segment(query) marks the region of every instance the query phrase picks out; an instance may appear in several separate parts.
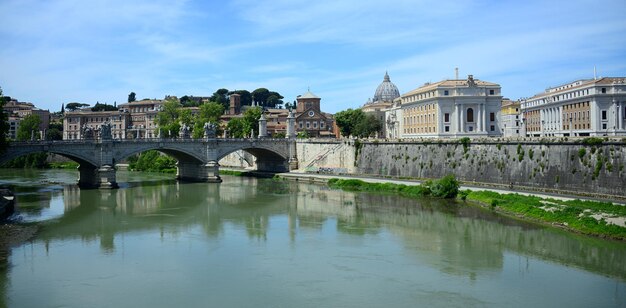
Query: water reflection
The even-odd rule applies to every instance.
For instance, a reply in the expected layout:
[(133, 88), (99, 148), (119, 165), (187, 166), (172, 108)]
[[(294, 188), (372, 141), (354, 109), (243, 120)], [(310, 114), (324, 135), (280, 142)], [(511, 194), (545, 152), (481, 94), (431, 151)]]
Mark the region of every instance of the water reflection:
[[(336, 221), (337, 232), (358, 236), (373, 234), (388, 230), (402, 239), (407, 250), (415, 252), (415, 256), (445, 273), (471, 277), (486, 270), (497, 271), (502, 269), (504, 255), (507, 251), (576, 266), (606, 275), (626, 278), (626, 250), (622, 244), (563, 233), (557, 230), (541, 228), (497, 215), (479, 208), (463, 206), (457, 202), (427, 199), (417, 201), (389, 195), (356, 194), (318, 186), (249, 178), (235, 178), (218, 185), (179, 183), (167, 180), (149, 185), (133, 185), (117, 190), (82, 190), (73, 185), (63, 186), (64, 213), (58, 218), (44, 224), (38, 239), (45, 241), (79, 238), (88, 241), (99, 239), (102, 251), (108, 253), (115, 252), (117, 240), (122, 233), (159, 229), (164, 234), (180, 233), (194, 225), (201, 225), (207, 237), (218, 237), (223, 234), (226, 225), (232, 225), (245, 231), (250, 239), (267, 240), (271, 216), (287, 215), (288, 223), (287, 231), (293, 242), (302, 230), (321, 230), (329, 220)], [(18, 202), (33, 202), (31, 195), (22, 195)], [(38, 203), (46, 203), (43, 197)]]
[[(626, 281), (626, 244), (569, 234), (502, 217), (480, 208), (466, 206), (455, 201), (430, 199), (416, 200), (389, 195), (375, 195), (338, 191), (315, 185), (248, 178), (225, 177), (222, 184), (182, 183), (160, 178), (129, 181), (118, 190), (80, 190), (74, 185), (40, 185), (32, 190), (24, 189), (18, 193), (18, 206), (25, 204), (31, 208), (58, 208), (57, 202), (62, 202), (62, 211), (48, 218), (42, 209), (37, 213), (45, 217), (32, 249), (45, 249), (45, 255), (54, 255), (67, 247), (54, 243), (69, 243), (75, 239), (86, 244), (98, 242), (101, 255), (124, 255), (126, 238), (155, 233), (165, 242), (172, 238), (193, 237), (224, 245), (236, 234), (240, 234), (252, 242), (266, 245), (276, 238), (286, 237), (292, 250), (306, 248), (308, 253), (315, 254), (316, 235), (332, 231), (340, 235), (338, 242), (327, 245), (338, 251), (343, 249), (342, 245), (356, 245), (354, 241), (365, 246), (374, 237), (397, 243), (413, 263), (423, 265), (444, 275), (458, 277), (472, 282), (506, 272), (508, 267), (515, 266), (522, 273), (538, 272), (544, 265), (531, 260), (546, 260), (555, 264), (562, 264)], [(378, 247), (364, 247), (367, 257), (385, 259), (388, 252)], [(1, 272), (0, 286), (4, 291), (8, 278)], [(616, 286), (617, 299), (623, 292), (623, 283)], [(345, 271), (344, 264), (333, 264), (337, 271)], [(34, 210), (27, 214), (34, 218), (38, 211)], [(341, 242), (343, 235), (352, 241)]]

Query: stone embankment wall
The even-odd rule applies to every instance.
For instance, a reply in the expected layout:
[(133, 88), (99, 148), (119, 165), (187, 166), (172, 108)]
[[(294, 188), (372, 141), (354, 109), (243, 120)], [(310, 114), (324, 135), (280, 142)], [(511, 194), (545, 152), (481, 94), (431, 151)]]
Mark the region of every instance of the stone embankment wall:
[(355, 164), (355, 148), (353, 140), (305, 140), (298, 141), (296, 147), (300, 171), (340, 174), (341, 173), (353, 173), (357, 172), (357, 168)]
[(521, 188), (542, 191), (567, 192), (599, 196), (608, 195), (626, 197), (626, 144), (622, 141), (605, 141), (601, 145), (589, 146), (578, 142), (534, 141), (522, 141), (472, 140), (468, 143), (464, 144), (454, 140), (449, 141), (399, 142), (360, 142), (356, 144), (357, 152), (356, 159), (358, 168), (356, 173), (383, 176), (424, 178), (439, 178), (453, 173), (459, 180), (497, 186)]
[[(458, 179), (467, 183), (505, 188), (515, 188), (548, 192), (559, 192), (601, 197), (608, 196), (626, 197), (626, 142), (622, 139), (604, 140), (598, 145), (583, 145), (580, 140), (514, 140), (496, 139), (470, 140), (464, 144), (458, 140), (428, 140), (405, 142), (395, 142), (352, 140), (298, 140), (296, 149), (299, 162), (299, 171), (332, 174), (352, 174), (429, 179), (439, 178), (453, 173)], [(242, 151), (231, 154), (220, 161), (220, 165), (254, 169), (254, 157), (247, 153)]]

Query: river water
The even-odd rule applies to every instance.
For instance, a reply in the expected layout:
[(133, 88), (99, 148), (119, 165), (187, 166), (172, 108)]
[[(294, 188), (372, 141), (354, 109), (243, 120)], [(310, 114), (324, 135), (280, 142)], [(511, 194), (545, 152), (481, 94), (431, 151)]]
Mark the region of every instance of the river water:
[(6, 266), (0, 267), (0, 307), (386, 307), (622, 307), (626, 306), (626, 244), (582, 236), (501, 217), (483, 209), (448, 200), (417, 200), (388, 195), (344, 192), (317, 185), (261, 179), (224, 176), (222, 184), (178, 183), (170, 175), (118, 172), (119, 190), (80, 190), (75, 185), (76, 171), (50, 170), (0, 170), (0, 184), (10, 183), (15, 186), (20, 222), (38, 225), (39, 231), (33, 240), (11, 249)]

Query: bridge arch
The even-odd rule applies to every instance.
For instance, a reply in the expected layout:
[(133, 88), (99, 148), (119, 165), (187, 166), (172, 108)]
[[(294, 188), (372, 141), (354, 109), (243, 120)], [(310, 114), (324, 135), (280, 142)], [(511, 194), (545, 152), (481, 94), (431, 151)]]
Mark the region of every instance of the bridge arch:
[(226, 156), (239, 150), (244, 151), (252, 155), (256, 158), (257, 171), (278, 172), (289, 172), (289, 154), (281, 153), (272, 148), (261, 146), (244, 146), (241, 147), (221, 152), (218, 157), (218, 161)]

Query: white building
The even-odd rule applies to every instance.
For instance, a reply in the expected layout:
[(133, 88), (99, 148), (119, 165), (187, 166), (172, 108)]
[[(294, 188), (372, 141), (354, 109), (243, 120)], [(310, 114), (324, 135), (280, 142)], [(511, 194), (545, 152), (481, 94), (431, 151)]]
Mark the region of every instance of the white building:
[(547, 136), (593, 136), (626, 135), (626, 77), (607, 77), (606, 78), (581, 80), (548, 89), (544, 92), (527, 99), (521, 100), (522, 122), (522, 133), (526, 136), (542, 137)]
[(470, 74), (466, 80), (457, 79), (440, 81), (436, 83), (428, 83), (423, 86), (404, 94), (399, 98), (401, 102), (401, 138), (440, 137), (460, 137), (501, 136), (502, 132), (500, 127), (499, 120), (502, 97), (500, 85), (475, 79)]

